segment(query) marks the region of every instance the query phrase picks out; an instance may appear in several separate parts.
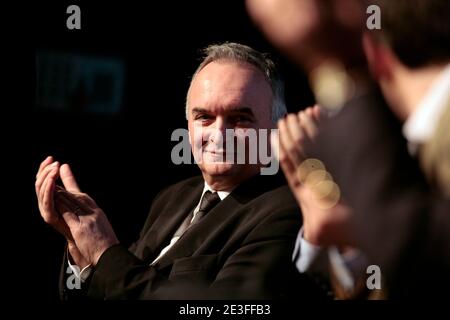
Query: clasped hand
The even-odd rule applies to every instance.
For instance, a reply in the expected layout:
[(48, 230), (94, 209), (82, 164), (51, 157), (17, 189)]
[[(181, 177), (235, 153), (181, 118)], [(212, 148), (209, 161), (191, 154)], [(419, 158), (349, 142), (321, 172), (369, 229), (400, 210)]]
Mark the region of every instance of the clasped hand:
[[(65, 164), (61, 165), (50, 156), (41, 163), (37, 174), (35, 187), (40, 213), (45, 222), (49, 224), (64, 236), (68, 242), (68, 249), (75, 263), (81, 268), (89, 264), (95, 266), (103, 253), (109, 248), (119, 242), (105, 214), (90, 196), (81, 192), (69, 165)], [(56, 185), (56, 181), (60, 177), (65, 188)]]

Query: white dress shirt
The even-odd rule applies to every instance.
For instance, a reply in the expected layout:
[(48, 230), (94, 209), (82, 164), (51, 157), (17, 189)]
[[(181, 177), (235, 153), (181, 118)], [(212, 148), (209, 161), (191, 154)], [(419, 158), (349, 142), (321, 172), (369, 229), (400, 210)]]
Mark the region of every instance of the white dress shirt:
[(407, 119), (403, 126), (403, 135), (408, 140), (410, 152), (414, 154), (417, 150), (418, 145), (423, 144), (430, 140), (433, 136), (440, 119), (445, 110), (446, 103), (448, 100), (450, 93), (450, 64), (448, 64), (433, 83), (430, 88), (417, 106)]
[[(85, 282), (89, 276), (93, 269), (91, 265), (86, 266), (80, 271), (78, 267), (72, 264), (70, 260), (70, 254), (68, 254), (69, 259), (68, 260), (68, 264), (76, 277), (80, 278), (81, 282)], [(166, 247), (165, 246), (157, 257), (150, 265), (152, 265), (158, 261), (175, 243), (179, 240), (180, 236), (174, 236)], [(195, 217), (199, 210), (200, 204), (203, 197), (206, 191), (216, 192), (216, 191), (211, 188), (205, 181), (203, 190), (199, 201), (197, 205), (194, 210), (193, 215), (191, 222)], [(217, 191), (217, 193), (221, 201), (227, 197), (231, 192), (232, 190), (228, 191)]]
[[(162, 250), (155, 260), (150, 264), (152, 265), (158, 261), (175, 243), (179, 240), (180, 236), (174, 236), (171, 240), (169, 244), (164, 248)], [(193, 216), (191, 220), (191, 222), (193, 221), (199, 209), (202, 198), (206, 191), (211, 191), (212, 193), (216, 192), (205, 182), (205, 183), (203, 191), (199, 201), (195, 209), (194, 208)], [(221, 201), (227, 197), (231, 192), (225, 191), (217, 191), (217, 193)]]
[(333, 266), (333, 270), (341, 286), (347, 290), (352, 290), (355, 285), (355, 279), (363, 274), (368, 263), (366, 256), (360, 251), (356, 249), (342, 253), (334, 246), (326, 248), (312, 244), (303, 238), (303, 228), (301, 228), (297, 238), (293, 255), (293, 260), (299, 272), (304, 273), (312, 272), (321, 274), (327, 278), (329, 271), (329, 265)]

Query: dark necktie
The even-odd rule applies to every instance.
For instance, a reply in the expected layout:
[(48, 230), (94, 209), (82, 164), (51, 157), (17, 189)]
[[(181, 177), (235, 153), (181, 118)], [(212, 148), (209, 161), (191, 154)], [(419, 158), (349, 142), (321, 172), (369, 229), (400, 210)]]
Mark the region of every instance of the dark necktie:
[(216, 205), (221, 201), (221, 200), (216, 191), (213, 193), (209, 190), (204, 193), (200, 203), (199, 210), (195, 215), (193, 220), (192, 218), (193, 212), (186, 218), (182, 224), (175, 233), (174, 237), (180, 236), (191, 226), (197, 223)]

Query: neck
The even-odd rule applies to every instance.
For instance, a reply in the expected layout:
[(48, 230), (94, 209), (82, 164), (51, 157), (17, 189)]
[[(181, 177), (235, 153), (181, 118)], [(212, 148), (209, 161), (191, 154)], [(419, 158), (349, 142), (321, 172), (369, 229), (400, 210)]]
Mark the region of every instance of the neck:
[(208, 178), (204, 176), (204, 179), (209, 186), (215, 191), (226, 191), (228, 192), (234, 189), (239, 183), (234, 183), (236, 182), (218, 180), (217, 178), (211, 179), (210, 177)]
[(230, 191), (234, 189), (243, 182), (251, 177), (256, 174), (246, 174), (234, 175), (232, 180), (230, 176), (222, 175), (218, 176), (217, 174), (213, 176), (203, 173), (203, 177), (206, 182), (213, 190), (218, 191)]

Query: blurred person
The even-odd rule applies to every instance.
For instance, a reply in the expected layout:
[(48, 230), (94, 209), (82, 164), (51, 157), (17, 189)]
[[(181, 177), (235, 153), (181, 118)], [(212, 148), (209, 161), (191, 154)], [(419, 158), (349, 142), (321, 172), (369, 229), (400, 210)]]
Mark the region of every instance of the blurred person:
[(442, 0), (430, 0), (396, 1), (379, 0), (371, 2), (381, 7), (382, 30), (366, 31), (363, 39), (364, 49), (371, 73), (379, 84), (384, 95), (393, 111), (402, 122), (402, 133), (407, 140), (410, 153), (416, 157), (431, 189), (431, 204), (427, 205), (421, 226), (412, 239), (418, 244), (410, 260), (406, 260), (404, 273), (399, 276), (401, 285), (411, 292), (420, 291), (421, 295), (435, 297), (448, 297), (450, 293), (445, 289), (450, 283), (450, 120), (450, 23), (447, 16), (450, 11), (450, 2)]
[[(193, 76), (187, 96), (186, 113), (192, 150), (204, 160), (198, 163), (202, 176), (189, 179), (166, 188), (156, 196), (138, 240), (128, 249), (119, 242), (105, 214), (88, 195), (81, 192), (68, 164), (61, 165), (49, 156), (41, 165), (37, 176), (36, 189), (42, 218), (64, 235), (68, 242), (68, 251), (62, 271), (61, 295), (64, 300), (75, 295), (94, 299), (229, 298), (285, 298), (291, 296), (314, 295), (314, 285), (305, 277), (298, 274), (291, 258), (296, 236), (301, 223), (296, 202), (289, 190), (277, 176), (260, 176), (261, 162), (238, 164), (218, 158), (228, 151), (235, 154), (236, 150), (228, 150), (222, 135), (226, 130), (270, 129), (275, 127), (276, 120), (286, 113), (283, 94), (283, 85), (272, 61), (252, 48), (235, 43), (208, 46), (204, 59)], [(75, 275), (83, 281), (81, 290), (69, 290), (65, 284), (67, 265), (83, 269)], [(60, 176), (65, 188), (54, 185)], [(298, 292), (298, 286), (305, 288)]]
[[(382, 13), (383, 28), (379, 31), (367, 31), (364, 36), (364, 49), (371, 72), (374, 77), (380, 85), (384, 95), (395, 113), (403, 123), (403, 134), (408, 141), (411, 153), (418, 155), (422, 167), (432, 187), (445, 196), (450, 198), (450, 38), (450, 23), (447, 18), (450, 7), (448, 1), (438, 0), (425, 1), (421, 0), (407, 1), (403, 0), (390, 3), (384, 0), (372, 2), (380, 7)], [(409, 17), (406, 21), (397, 17), (404, 16)]]
[[(327, 122), (331, 124), (341, 123), (343, 131), (349, 127), (349, 123), (342, 123), (341, 119), (345, 113), (352, 114), (355, 110), (370, 109), (381, 110), (386, 109), (380, 93), (371, 79), (365, 63), (361, 40), (363, 29), (362, 17), (364, 10), (359, 1), (283, 1), (247, 1), (248, 11), (257, 24), (266, 34), (270, 40), (304, 68), (310, 79), (310, 83), (317, 100), (322, 107), (308, 108), (279, 122), (280, 134), (280, 162), (284, 172), (302, 210), (304, 224), (299, 234), (294, 254), (294, 259), (299, 271), (325, 276), (325, 283), (337, 278), (331, 282), (336, 298), (354, 297), (359, 290), (354, 280), (363, 277), (369, 262), (362, 252), (348, 248), (346, 238), (350, 227), (335, 223), (339, 227), (322, 230), (323, 221), (333, 218), (337, 221), (348, 221), (346, 217), (352, 209), (342, 201), (330, 210), (319, 209), (312, 199), (308, 188), (303, 188), (297, 174), (297, 168), (307, 159), (304, 145), (324, 130)], [(339, 164), (351, 163), (353, 154), (349, 150), (351, 146), (343, 144), (335, 144), (333, 139), (319, 143), (323, 149), (332, 147), (342, 160)], [(333, 179), (341, 184), (346, 181), (351, 182), (348, 177), (339, 175), (348, 173), (332, 167), (335, 163), (326, 163), (327, 170), (333, 173)], [(345, 264), (347, 273), (351, 274), (352, 282), (348, 281), (348, 275), (336, 272), (339, 264)], [(351, 200), (346, 188), (342, 188), (342, 198)], [(353, 138), (361, 140), (365, 137), (360, 135)], [(383, 157), (381, 153), (376, 155), (379, 160)], [(366, 143), (356, 141), (355, 145)], [(290, 148), (289, 154), (283, 151)], [(328, 120), (332, 115), (334, 120)], [(346, 252), (342, 250), (345, 244)]]
[[(341, 248), (354, 247), (362, 249), (371, 262), (380, 265), (391, 297), (410, 295), (438, 296), (446, 291), (437, 281), (448, 281), (450, 232), (448, 215), (449, 201), (431, 190), (414, 158), (408, 154), (400, 123), (387, 108), (375, 88), (359, 96), (357, 88), (367, 81), (367, 70), (360, 72), (365, 77), (355, 76), (355, 57), (362, 55), (362, 44), (364, 1), (304, 1), (248, 0), (247, 5), (251, 16), (273, 42), (302, 65), (310, 75), (311, 85), (318, 99), (333, 116), (319, 124), (314, 108), (280, 121), (280, 163), (302, 209), (304, 226), (294, 253), (298, 268), (302, 271), (317, 262), (321, 247), (336, 245)], [(391, 19), (397, 23), (397, 32), (408, 30), (410, 37), (403, 38), (401, 32), (395, 36), (412, 57), (433, 48), (439, 58), (425, 54), (424, 65), (438, 63), (442, 72), (442, 55), (446, 56), (446, 49), (438, 50), (445, 43), (449, 43), (445, 31), (448, 25), (444, 12), (445, 2), (425, 4), (423, 0), (419, 6), (423, 10), (407, 19), (407, 28), (398, 25), (406, 20), (397, 18), (417, 9), (409, 0), (398, 6), (411, 6), (409, 11), (397, 10)], [(407, 99), (408, 91), (394, 92), (406, 84), (391, 75), (395, 65), (400, 70), (401, 65), (386, 62), (392, 57), (372, 40), (366, 36), (364, 44), (372, 72), (378, 81), (384, 76), (383, 93), (396, 111), (394, 95)], [(329, 181), (334, 182), (340, 202), (325, 206), (320, 203), (299, 175), (299, 167), (310, 157), (321, 159), (330, 175)], [(431, 47), (423, 46), (419, 52), (408, 47), (407, 43), (417, 43), (414, 28), (424, 31), (421, 35), (435, 41)], [(436, 26), (441, 26), (441, 34), (427, 34), (426, 22), (432, 17)], [(382, 22), (395, 2), (388, 1), (382, 5)], [(437, 188), (445, 193), (441, 184), (436, 184)], [(443, 155), (438, 162), (442, 164), (446, 161)], [(304, 257), (314, 257), (316, 262)]]

